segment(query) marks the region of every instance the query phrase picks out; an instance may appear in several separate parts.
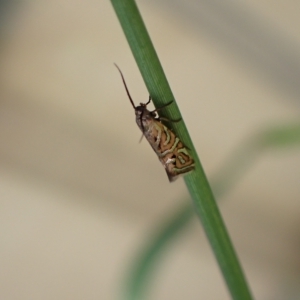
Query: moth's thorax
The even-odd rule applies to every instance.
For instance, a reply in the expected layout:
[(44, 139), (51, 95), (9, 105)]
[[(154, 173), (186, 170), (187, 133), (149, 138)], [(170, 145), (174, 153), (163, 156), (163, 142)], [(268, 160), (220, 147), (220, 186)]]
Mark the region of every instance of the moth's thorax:
[(153, 122), (154, 120), (155, 122), (156, 113), (154, 112), (149, 111), (146, 107), (146, 105), (141, 104), (141, 105), (136, 107), (135, 109), (136, 121), (137, 125), (141, 128), (142, 131), (147, 131)]

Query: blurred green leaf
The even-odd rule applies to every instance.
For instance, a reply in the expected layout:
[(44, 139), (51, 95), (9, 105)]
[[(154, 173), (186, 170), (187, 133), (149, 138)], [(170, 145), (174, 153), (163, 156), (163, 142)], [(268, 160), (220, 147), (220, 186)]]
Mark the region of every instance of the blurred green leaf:
[(292, 124), (288, 124), (280, 126), (275, 126), (262, 132), (258, 137), (257, 140), (257, 144), (263, 147), (274, 148), (284, 147), (299, 146), (300, 144), (300, 124), (298, 123), (294, 123)]

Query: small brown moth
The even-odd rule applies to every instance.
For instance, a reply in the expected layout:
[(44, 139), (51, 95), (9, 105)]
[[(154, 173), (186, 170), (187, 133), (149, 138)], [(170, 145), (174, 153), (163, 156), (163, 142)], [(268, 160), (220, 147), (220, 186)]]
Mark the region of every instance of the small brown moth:
[[(195, 166), (194, 160), (188, 153), (187, 149), (178, 137), (168, 128), (160, 120), (167, 120), (157, 116), (157, 111), (162, 109), (174, 102), (172, 101), (160, 108), (150, 111), (147, 109), (147, 105), (151, 102), (151, 95), (147, 103), (140, 103), (140, 106), (135, 106), (128, 89), (123, 75), (119, 67), (115, 64), (120, 73), (129, 99), (135, 111), (136, 118), (136, 122), (138, 126), (158, 157), (165, 169), (170, 182), (174, 181), (179, 176), (194, 170)], [(179, 119), (172, 122), (180, 121)]]

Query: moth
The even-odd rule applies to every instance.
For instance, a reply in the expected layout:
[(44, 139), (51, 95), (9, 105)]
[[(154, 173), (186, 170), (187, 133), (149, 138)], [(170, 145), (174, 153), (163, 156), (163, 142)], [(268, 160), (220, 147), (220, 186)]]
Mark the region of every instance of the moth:
[[(147, 109), (147, 105), (151, 102), (151, 95), (147, 103), (140, 103), (140, 106), (135, 106), (128, 89), (123, 75), (119, 67), (115, 63), (115, 65), (120, 73), (123, 83), (129, 99), (135, 111), (136, 122), (142, 133), (150, 144), (166, 171), (169, 181), (172, 182), (180, 176), (194, 170), (195, 166), (195, 162), (182, 142), (173, 132), (173, 131), (163, 124), (161, 120), (168, 121), (172, 121), (164, 118), (160, 118), (157, 112), (162, 109), (171, 104), (173, 101), (157, 109), (150, 111)], [(182, 119), (173, 121), (174, 122), (180, 121)]]

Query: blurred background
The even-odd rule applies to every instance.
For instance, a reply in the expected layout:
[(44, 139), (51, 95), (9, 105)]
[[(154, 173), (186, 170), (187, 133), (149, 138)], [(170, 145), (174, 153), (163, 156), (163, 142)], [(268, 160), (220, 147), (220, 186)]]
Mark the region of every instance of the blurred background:
[[(139, 145), (140, 132), (135, 123), (133, 112), (114, 62), (121, 68), (135, 103), (146, 102), (148, 94), (111, 5), (109, 1), (69, 1), (54, 0), (50, 1), (1, 1), (0, 43), (0, 260), (0, 299), (44, 299), (116, 299), (120, 296), (127, 271), (136, 254), (151, 238), (155, 226), (188, 200), (183, 179), (171, 184), (152, 150), (144, 139)], [(299, 120), (300, 72), (299, 4), (294, 1), (271, 1), (168, 0), (152, 1), (140, 0), (138, 5), (208, 177), (213, 177), (235, 148), (260, 129)], [(264, 153), (219, 204), (221, 210), (256, 300), (300, 299), (300, 196), (300, 149), (289, 148), (282, 151), (271, 151)], [(161, 261), (150, 292), (150, 299), (230, 299), (218, 267), (197, 218), (172, 245)]]

